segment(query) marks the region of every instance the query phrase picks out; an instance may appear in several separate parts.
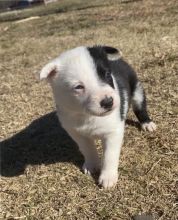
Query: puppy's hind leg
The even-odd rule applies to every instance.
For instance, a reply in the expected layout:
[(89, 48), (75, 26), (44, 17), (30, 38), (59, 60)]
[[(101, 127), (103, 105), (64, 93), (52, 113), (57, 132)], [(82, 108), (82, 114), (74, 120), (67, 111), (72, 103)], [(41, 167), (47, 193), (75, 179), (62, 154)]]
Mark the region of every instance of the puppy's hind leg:
[(153, 131), (156, 130), (156, 125), (150, 118), (147, 111), (147, 106), (145, 93), (143, 88), (140, 82), (138, 82), (134, 91), (132, 98), (132, 104), (133, 110), (140, 123), (143, 130)]
[(83, 154), (85, 161), (82, 168), (84, 173), (87, 174), (91, 175), (91, 174), (99, 171), (100, 169), (100, 161), (94, 140), (87, 137), (81, 136), (80, 134), (73, 132), (69, 132), (70, 135), (73, 139), (78, 145), (80, 152)]

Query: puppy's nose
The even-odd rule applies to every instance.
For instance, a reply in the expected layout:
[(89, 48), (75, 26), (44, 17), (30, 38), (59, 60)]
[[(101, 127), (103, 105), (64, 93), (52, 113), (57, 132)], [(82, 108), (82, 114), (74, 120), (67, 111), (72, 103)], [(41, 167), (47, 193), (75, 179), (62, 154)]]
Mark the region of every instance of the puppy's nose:
[(100, 106), (105, 109), (111, 109), (111, 108), (113, 105), (113, 98), (111, 97), (107, 97), (107, 96), (100, 102)]

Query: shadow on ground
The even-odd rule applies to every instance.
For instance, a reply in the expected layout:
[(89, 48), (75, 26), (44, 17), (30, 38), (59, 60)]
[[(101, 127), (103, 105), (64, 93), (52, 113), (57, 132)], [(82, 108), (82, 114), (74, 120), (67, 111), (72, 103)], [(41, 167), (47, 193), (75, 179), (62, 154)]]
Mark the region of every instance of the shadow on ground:
[(28, 126), (23, 130), (16, 134), (12, 137), (3, 141), (0, 143), (1, 161), (1, 175), (8, 177), (18, 176), (24, 172), (27, 165), (51, 164), (58, 162), (69, 162), (73, 163), (77, 166), (81, 167), (82, 162), (83, 158), (79, 151), (77, 146), (60, 125), (55, 112), (50, 113), (45, 115), (34, 121)]
[[(0, 143), (1, 161), (1, 175), (3, 176), (10, 177), (17, 176), (24, 173), (26, 166), (30, 164), (30, 165), (51, 164), (59, 162), (70, 162), (74, 164), (79, 167), (81, 167), (83, 162), (83, 157), (79, 151), (77, 146), (73, 140), (69, 137), (65, 130), (61, 127), (59, 122), (57, 118), (56, 112), (51, 112), (35, 120), (28, 126), (23, 130), (16, 134), (12, 137), (3, 141)], [(133, 126), (137, 127), (140, 125), (138, 123), (131, 120), (127, 120), (127, 124)]]

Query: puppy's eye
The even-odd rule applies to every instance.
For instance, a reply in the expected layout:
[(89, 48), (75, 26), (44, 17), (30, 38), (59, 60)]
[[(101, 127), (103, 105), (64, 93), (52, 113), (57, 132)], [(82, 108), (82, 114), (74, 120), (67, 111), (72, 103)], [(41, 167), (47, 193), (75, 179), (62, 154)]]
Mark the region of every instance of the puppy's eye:
[(113, 78), (110, 72), (106, 72), (105, 75), (105, 79), (108, 84), (113, 88), (114, 88)]
[(83, 90), (84, 88), (84, 86), (82, 85), (78, 85), (73, 88), (76, 90)]

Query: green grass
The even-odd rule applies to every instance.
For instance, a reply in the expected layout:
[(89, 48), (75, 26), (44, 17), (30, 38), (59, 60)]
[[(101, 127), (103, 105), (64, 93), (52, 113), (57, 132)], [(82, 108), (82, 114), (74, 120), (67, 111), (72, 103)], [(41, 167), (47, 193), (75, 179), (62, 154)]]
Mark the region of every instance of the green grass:
[[(178, 5), (176, 0), (168, 1), (164, 0), (134, 1), (123, 3), (114, 0), (106, 1), (99, 0), (95, 1), (71, 1), (67, 0), (45, 6), (13, 12), (4, 13), (0, 14), (0, 81), (0, 130), (2, 166), (1, 189), (1, 214), (0, 219), (93, 219), (110, 219), (127, 220), (140, 213), (151, 213), (156, 220), (176, 220), (178, 215), (177, 207), (178, 195), (178, 146), (177, 139), (178, 121), (177, 117), (178, 111), (177, 104), (178, 40), (177, 17)], [(149, 110), (152, 117), (157, 124), (158, 130), (154, 133), (144, 133), (131, 124), (126, 126), (126, 130), (119, 167), (119, 180), (116, 188), (109, 191), (99, 188), (94, 178), (84, 175), (81, 171), (83, 159), (75, 144), (61, 128), (54, 113), (49, 113), (55, 110), (51, 91), (49, 85), (43, 82), (39, 82), (39, 73), (43, 65), (67, 49), (82, 45), (92, 45), (95, 44), (105, 44), (120, 48), (126, 60), (133, 65), (137, 71), (147, 93)], [(39, 18), (27, 21), (20, 20), (32, 16), (39, 16)], [(134, 115), (130, 112), (128, 118), (134, 120)]]

